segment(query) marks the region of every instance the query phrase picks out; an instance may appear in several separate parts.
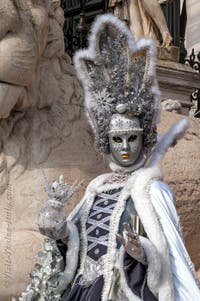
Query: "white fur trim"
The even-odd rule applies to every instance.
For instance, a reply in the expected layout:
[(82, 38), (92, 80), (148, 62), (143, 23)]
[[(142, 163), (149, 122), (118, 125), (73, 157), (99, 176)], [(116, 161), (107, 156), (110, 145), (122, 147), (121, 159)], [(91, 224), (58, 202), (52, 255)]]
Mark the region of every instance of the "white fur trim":
[(110, 288), (112, 284), (112, 280), (111, 276), (113, 272), (113, 267), (115, 266), (117, 258), (117, 243), (116, 236), (118, 232), (120, 219), (124, 210), (126, 205), (126, 201), (131, 193), (123, 189), (118, 199), (118, 201), (111, 216), (110, 221), (110, 230), (108, 240), (107, 259), (107, 263), (105, 267), (104, 276), (105, 283), (102, 294), (102, 301), (107, 301), (109, 296)]
[(124, 269), (124, 254), (125, 252), (123, 247), (121, 247), (120, 250), (119, 261), (119, 265), (120, 279), (120, 284), (121, 288), (125, 294), (128, 299), (128, 300), (133, 301), (141, 301), (141, 299), (135, 295), (128, 285), (125, 274)]
[(140, 236), (140, 239), (142, 246), (144, 249), (146, 256), (148, 269), (147, 267), (147, 283), (149, 288), (154, 295), (154, 296), (158, 297), (159, 290), (160, 286), (160, 281), (162, 266), (161, 259), (155, 247), (150, 240), (145, 238), (145, 237)]
[(174, 301), (174, 297), (173, 280), (170, 260), (168, 247), (166, 239), (161, 225), (159, 221), (159, 218), (152, 204), (149, 190), (153, 179), (157, 179), (161, 177), (160, 171), (158, 167), (153, 167), (149, 168), (141, 169), (135, 172), (137, 176), (132, 186), (131, 195), (135, 205), (136, 210), (141, 220), (148, 237), (153, 244), (156, 248), (158, 252), (162, 262), (162, 270), (161, 281), (159, 291), (159, 300), (164, 301)]
[(68, 234), (68, 239), (66, 257), (66, 266), (64, 271), (60, 277), (58, 283), (59, 281), (58, 287), (57, 285), (56, 292), (58, 293), (62, 293), (72, 281), (76, 272), (78, 264), (79, 250), (80, 242), (78, 230), (76, 226), (71, 222), (67, 223), (68, 230), (69, 236)]
[(111, 14), (106, 14), (97, 17), (91, 29), (91, 33), (89, 37), (89, 45), (88, 49), (80, 50), (76, 52), (73, 59), (77, 72), (78, 77), (82, 81), (84, 86), (85, 80), (87, 83), (87, 78), (86, 78), (81, 66), (80, 61), (84, 59), (94, 60), (97, 55), (97, 48), (96, 41), (100, 31), (102, 31), (106, 24), (110, 24), (114, 26), (126, 36), (127, 38), (128, 45), (133, 54), (138, 51), (145, 49), (149, 51), (150, 58), (148, 72), (149, 77), (155, 77), (156, 55), (156, 49), (154, 41), (151, 39), (143, 38), (136, 42), (134, 39), (132, 34), (124, 22), (123, 22), (113, 15)]
[(77, 279), (79, 275), (83, 274), (84, 270), (85, 260), (86, 262), (87, 250), (87, 242), (86, 223), (89, 212), (90, 209), (93, 203), (95, 197), (100, 190), (101, 193), (101, 189), (104, 190), (105, 188), (104, 184), (112, 174), (108, 173), (110, 174), (105, 174), (101, 175), (93, 180), (88, 186), (84, 197), (80, 219), (81, 223), (81, 242), (80, 263), (80, 267), (75, 280)]
[(85, 203), (87, 200), (88, 196), (90, 193), (94, 193), (96, 191), (97, 187), (102, 186), (102, 184), (113, 174), (109, 173), (108, 174), (104, 174), (97, 177), (91, 181), (88, 185), (84, 195), (82, 199), (69, 215), (67, 219), (67, 221), (73, 221), (74, 223), (80, 219)]
[(162, 159), (163, 158), (165, 153), (168, 149), (170, 147), (177, 142), (177, 140), (181, 139), (184, 135), (189, 126), (189, 120), (185, 118), (183, 119), (182, 119), (173, 124), (166, 134), (163, 135), (155, 148), (149, 161), (148, 166), (154, 166), (160, 164)]
[[(160, 279), (162, 266), (160, 258), (158, 253), (156, 249), (153, 244), (149, 240), (144, 237), (140, 236), (140, 239), (142, 246), (144, 249), (147, 260), (147, 283), (149, 288), (156, 298), (157, 297), (158, 297), (159, 288), (160, 284)], [(121, 287), (128, 299), (132, 301), (136, 300), (142, 300), (136, 296), (133, 292), (128, 285), (125, 275), (124, 268), (124, 257), (125, 251), (123, 247), (121, 247), (120, 250), (119, 262), (120, 280)]]
[[(140, 236), (140, 240), (145, 252), (147, 260), (147, 283), (149, 288), (156, 298), (157, 297), (158, 297), (159, 288), (162, 265), (161, 262), (159, 255), (156, 249), (150, 241), (144, 237)], [(128, 285), (125, 275), (124, 268), (124, 257), (125, 251), (123, 247), (121, 247), (120, 250), (119, 262), (120, 280), (121, 287), (124, 292), (129, 300), (133, 301), (134, 300), (142, 300), (136, 296), (132, 291)]]

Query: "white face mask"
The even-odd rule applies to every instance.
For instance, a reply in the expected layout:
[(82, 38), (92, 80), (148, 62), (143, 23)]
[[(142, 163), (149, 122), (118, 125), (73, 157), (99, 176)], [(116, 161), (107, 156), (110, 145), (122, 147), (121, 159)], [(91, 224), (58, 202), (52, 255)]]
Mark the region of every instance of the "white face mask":
[(140, 123), (137, 117), (130, 118), (116, 113), (113, 117), (110, 123), (108, 135), (109, 135), (109, 141), (111, 153), (116, 162), (122, 166), (127, 167), (132, 165), (136, 163), (141, 154), (143, 145), (142, 133), (142, 129), (140, 127)]

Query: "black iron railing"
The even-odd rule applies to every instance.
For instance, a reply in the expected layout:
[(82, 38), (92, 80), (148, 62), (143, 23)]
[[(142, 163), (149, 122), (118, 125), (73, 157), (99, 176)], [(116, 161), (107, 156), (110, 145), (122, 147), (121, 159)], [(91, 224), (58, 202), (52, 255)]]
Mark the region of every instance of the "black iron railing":
[[(62, 0), (61, 4), (64, 10), (65, 18), (64, 34), (65, 38), (65, 47), (68, 54), (72, 56), (77, 49), (82, 48), (86, 46), (87, 38), (87, 34), (89, 31), (90, 26), (94, 19), (96, 15), (101, 14), (106, 12), (108, 8), (108, 0)], [(176, 46), (184, 45), (183, 41), (184, 35), (180, 36), (183, 30), (183, 22), (180, 22), (180, 0), (174, 0), (173, 3), (162, 4), (162, 8), (164, 12), (168, 25), (168, 26), (173, 38), (173, 44)], [(185, 14), (182, 19), (184, 20)], [(182, 57), (186, 54), (184, 54), (180, 57)]]
[(62, 0), (61, 5), (64, 10), (65, 18), (64, 32), (65, 44), (65, 49), (67, 53), (71, 56), (73, 56), (73, 54), (77, 49), (86, 47), (87, 41), (87, 35), (89, 31), (90, 26), (96, 16), (96, 15), (104, 13), (107, 11), (107, 0)]
[[(185, 59), (185, 64), (191, 66), (196, 72), (200, 73), (200, 52), (196, 55), (194, 50), (193, 48), (191, 55)], [(199, 118), (200, 118), (200, 89), (196, 89), (194, 93), (192, 93), (191, 98), (192, 103), (196, 104), (196, 111), (194, 113), (194, 117)]]

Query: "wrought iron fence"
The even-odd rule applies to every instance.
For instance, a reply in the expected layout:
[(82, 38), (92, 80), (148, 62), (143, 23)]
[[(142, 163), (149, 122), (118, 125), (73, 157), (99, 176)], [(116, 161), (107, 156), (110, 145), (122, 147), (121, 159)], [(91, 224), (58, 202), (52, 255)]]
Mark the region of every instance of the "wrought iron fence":
[[(192, 49), (192, 54), (191, 52), (190, 56), (185, 59), (185, 64), (191, 66), (196, 72), (200, 73), (200, 51), (196, 56), (194, 49)], [(196, 111), (194, 113), (194, 117), (199, 118), (200, 118), (200, 89), (196, 89), (194, 93), (192, 93), (191, 98), (192, 103), (196, 104)]]
[[(85, 47), (87, 42), (87, 34), (89, 31), (90, 26), (96, 16), (96, 15), (104, 13), (108, 10), (108, 4), (109, 0), (62, 0), (61, 5), (64, 10), (65, 18), (64, 32), (65, 40), (65, 44), (66, 50), (71, 57), (77, 49)], [(179, 14), (180, 10), (180, 0), (174, 0), (173, 3), (168, 3), (162, 4), (162, 8), (164, 12), (170, 31), (173, 37), (173, 42), (175, 46), (180, 46), (180, 38), (181, 30)]]
[(97, 14), (101, 14), (107, 11), (107, 0), (62, 0), (61, 5), (64, 11), (65, 19), (64, 31), (65, 45), (66, 51), (71, 57), (75, 51), (80, 48), (84, 48), (87, 43), (87, 35), (89, 31), (90, 26)]

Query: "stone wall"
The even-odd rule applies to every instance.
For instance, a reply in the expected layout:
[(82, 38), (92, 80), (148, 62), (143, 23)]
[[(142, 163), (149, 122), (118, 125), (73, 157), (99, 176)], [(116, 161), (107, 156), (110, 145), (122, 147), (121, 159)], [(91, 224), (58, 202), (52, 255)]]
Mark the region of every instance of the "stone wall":
[[(200, 253), (197, 246), (200, 239), (200, 228), (199, 224), (200, 208), (200, 166), (199, 162), (200, 140), (200, 119), (190, 119), (190, 127), (185, 136), (174, 148), (168, 151), (163, 162), (163, 168), (165, 179), (173, 190), (177, 200), (177, 207), (183, 229), (185, 242), (190, 255), (196, 266), (196, 270), (200, 268)], [(170, 124), (183, 116), (177, 114), (164, 112), (162, 121), (160, 127), (161, 132), (165, 131), (168, 127), (169, 123)]]

